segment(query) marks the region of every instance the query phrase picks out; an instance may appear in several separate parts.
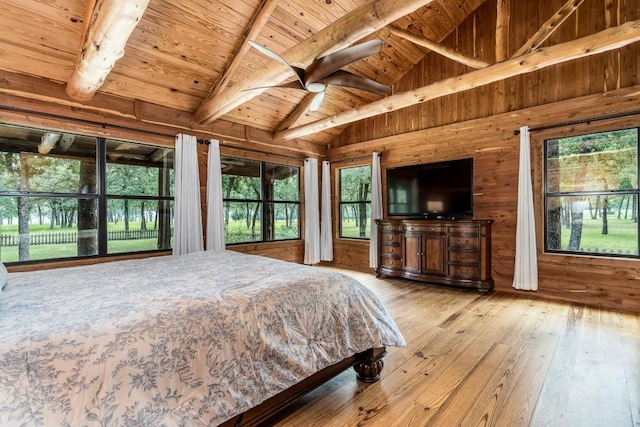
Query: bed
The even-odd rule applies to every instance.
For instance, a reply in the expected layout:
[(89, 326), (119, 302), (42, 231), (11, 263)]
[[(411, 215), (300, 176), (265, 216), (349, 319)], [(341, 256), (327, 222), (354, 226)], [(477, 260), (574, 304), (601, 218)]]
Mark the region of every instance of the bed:
[(354, 279), (333, 271), (229, 251), (206, 251), (179, 256), (169, 256), (23, 273), (9, 273), (8, 282), (0, 294), (0, 426), (98, 426), (186, 426), (253, 425), (264, 421), (293, 399), (354, 364), (361, 380), (376, 381), (382, 368), (381, 358), (387, 346), (406, 346), (401, 333), (376, 295)]

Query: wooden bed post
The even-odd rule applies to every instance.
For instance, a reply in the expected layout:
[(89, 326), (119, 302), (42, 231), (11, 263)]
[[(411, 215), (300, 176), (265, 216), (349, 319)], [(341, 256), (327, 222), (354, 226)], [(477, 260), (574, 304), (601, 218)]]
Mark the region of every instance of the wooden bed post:
[(368, 383), (372, 383), (376, 382), (380, 379), (384, 364), (382, 359), (386, 353), (386, 348), (373, 348), (361, 353), (362, 357), (355, 364), (353, 367), (357, 374), (357, 378), (362, 381)]

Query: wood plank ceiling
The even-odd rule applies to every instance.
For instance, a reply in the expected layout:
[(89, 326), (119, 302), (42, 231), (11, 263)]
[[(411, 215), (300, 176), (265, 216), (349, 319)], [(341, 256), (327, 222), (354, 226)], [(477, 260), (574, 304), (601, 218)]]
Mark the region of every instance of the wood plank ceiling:
[[(255, 18), (262, 7), (271, 7), (270, 14), (266, 14), (264, 25), (254, 38), (258, 43), (279, 54), (283, 54), (372, 0), (150, 0), (141, 18), (126, 41), (123, 56), (117, 60), (97, 92), (160, 105), (191, 113), (196, 112), (218, 83), (252, 28), (257, 24)], [(0, 6), (0, 70), (40, 77), (65, 85), (73, 73), (85, 28), (87, 8), (98, 8), (118, 1), (46, 0), (1, 0)], [(359, 42), (377, 37), (385, 42), (380, 53), (348, 66), (346, 70), (392, 86), (429, 52), (428, 48), (414, 44), (388, 26), (361, 38)], [(269, 89), (222, 115), (220, 119), (276, 133), (307, 95), (305, 91), (291, 89)], [(485, 0), (434, 0), (390, 24), (395, 28), (407, 31), (436, 42), (441, 41)], [(380, 96), (354, 89), (329, 87), (319, 111), (303, 113), (295, 122), (296, 127), (379, 100)], [(254, 49), (249, 48), (229, 77), (229, 87), (239, 85), (253, 74), (266, 68), (270, 60)], [(307, 140), (327, 145), (345, 127), (341, 126), (304, 136)]]

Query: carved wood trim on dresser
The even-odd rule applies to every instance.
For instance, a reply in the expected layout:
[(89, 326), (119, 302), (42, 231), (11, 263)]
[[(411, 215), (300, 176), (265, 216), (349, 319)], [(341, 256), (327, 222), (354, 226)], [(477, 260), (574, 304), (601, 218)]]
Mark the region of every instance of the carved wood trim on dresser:
[(405, 219), (392, 220), (376, 220), (379, 234), (378, 245), (379, 260), (376, 276), (400, 277), (432, 283), (475, 288), (482, 294), (492, 291), (494, 282), (491, 276), (491, 220), (458, 220), (444, 221)]

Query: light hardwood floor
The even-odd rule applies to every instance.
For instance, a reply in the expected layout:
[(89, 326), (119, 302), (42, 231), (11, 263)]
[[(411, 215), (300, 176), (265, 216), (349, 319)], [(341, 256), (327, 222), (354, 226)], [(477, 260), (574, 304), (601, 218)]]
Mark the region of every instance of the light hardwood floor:
[(399, 279), (376, 279), (373, 275), (340, 270), (357, 278), (380, 296), (402, 331), (408, 344), (407, 348), (389, 348), (381, 381), (369, 385), (358, 382), (352, 369), (347, 371), (298, 401), (276, 425), (281, 427), (320, 426), (588, 426), (618, 427), (640, 426), (640, 315), (569, 304), (498, 292), (483, 297), (473, 291), (417, 283)]

